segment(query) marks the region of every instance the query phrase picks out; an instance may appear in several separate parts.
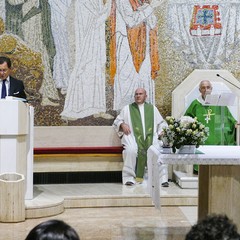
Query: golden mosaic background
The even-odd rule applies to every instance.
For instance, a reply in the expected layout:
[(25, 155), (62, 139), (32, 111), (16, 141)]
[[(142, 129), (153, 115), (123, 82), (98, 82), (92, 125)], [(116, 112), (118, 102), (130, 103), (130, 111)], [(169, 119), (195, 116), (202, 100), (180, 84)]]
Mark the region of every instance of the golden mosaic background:
[[(32, 50), (22, 41), (20, 37), (5, 31), (4, 21), (0, 20), (0, 54), (8, 56), (12, 59), (13, 65), (13, 76), (24, 81), (29, 101), (35, 108), (35, 126), (54, 126), (67, 125), (71, 126), (78, 125), (111, 125), (113, 121), (100, 118), (95, 118), (92, 116), (74, 121), (65, 121), (61, 119), (60, 114), (63, 109), (65, 96), (62, 95), (60, 91), (58, 92), (59, 100), (57, 100), (58, 106), (41, 106), (41, 95), (39, 91), (42, 83), (44, 66), (43, 66), (40, 53)], [(184, 60), (180, 51), (175, 48), (171, 38), (168, 33), (166, 13), (167, 15), (167, 5), (166, 3), (156, 10), (156, 14), (158, 18), (158, 27), (160, 64), (161, 68), (158, 76), (156, 80), (156, 96), (155, 101), (156, 105), (164, 117), (171, 114), (171, 92), (194, 70), (189, 63)], [(236, 49), (230, 59), (225, 61), (224, 69), (228, 70), (238, 79), (240, 79), (239, 58), (240, 60), (240, 49)], [(106, 80), (107, 112), (115, 117), (117, 113), (111, 110), (113, 102), (113, 90), (112, 86), (108, 84), (108, 60), (106, 66), (107, 73)], [(107, 49), (108, 47), (109, 32), (108, 29), (108, 22), (106, 22), (106, 37)], [(107, 50), (107, 60), (108, 58), (108, 48)]]

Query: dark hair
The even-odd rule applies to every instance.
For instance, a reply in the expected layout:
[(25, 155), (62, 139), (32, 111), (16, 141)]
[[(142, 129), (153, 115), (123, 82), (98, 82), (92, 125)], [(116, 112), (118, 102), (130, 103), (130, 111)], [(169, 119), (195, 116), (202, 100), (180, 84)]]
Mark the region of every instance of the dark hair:
[(220, 215), (214, 214), (208, 216), (200, 221), (192, 227), (186, 236), (185, 240), (240, 240), (240, 235), (238, 234), (236, 225), (225, 215)]
[(80, 240), (80, 239), (77, 233), (71, 226), (60, 220), (49, 220), (39, 224), (32, 229), (27, 236), (25, 240)]
[(0, 64), (2, 64), (6, 62), (9, 69), (10, 67), (11, 69), (11, 64), (12, 66), (10, 58), (4, 56), (0, 56)]

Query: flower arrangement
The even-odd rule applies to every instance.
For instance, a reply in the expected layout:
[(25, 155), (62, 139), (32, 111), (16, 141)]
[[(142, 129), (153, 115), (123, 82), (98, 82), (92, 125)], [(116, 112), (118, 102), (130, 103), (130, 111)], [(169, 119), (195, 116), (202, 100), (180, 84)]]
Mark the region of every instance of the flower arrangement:
[(165, 118), (168, 125), (168, 126), (163, 128), (163, 134), (161, 137), (161, 139), (163, 143), (163, 147), (172, 147), (173, 152), (175, 153), (177, 148), (178, 149), (184, 145), (195, 145), (196, 147), (197, 148), (205, 142), (209, 135), (209, 131), (208, 127), (206, 127), (201, 123), (197, 121), (197, 118), (192, 118), (188, 116), (184, 116), (179, 119), (177, 119), (173, 118), (175, 117), (169, 116)]

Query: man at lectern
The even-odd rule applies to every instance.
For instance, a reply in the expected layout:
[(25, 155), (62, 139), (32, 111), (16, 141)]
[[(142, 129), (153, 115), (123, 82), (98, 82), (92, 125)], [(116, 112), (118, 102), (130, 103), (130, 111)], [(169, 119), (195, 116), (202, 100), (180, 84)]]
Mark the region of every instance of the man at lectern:
[(14, 97), (26, 99), (26, 94), (24, 89), (24, 85), (22, 81), (14, 78), (11, 75), (10, 77), (11, 71), (11, 61), (8, 57), (2, 56), (0, 56), (0, 96), (1, 98), (5, 98), (7, 96), (12, 96)]
[[(201, 94), (199, 97), (192, 102), (186, 111), (184, 115), (192, 117), (197, 117), (198, 121), (199, 121), (207, 127), (209, 127), (209, 136), (204, 145), (236, 145), (236, 133), (235, 129), (237, 122), (232, 115), (227, 106), (218, 106), (204, 105), (207, 94), (211, 94), (212, 90), (212, 86), (211, 82), (207, 80), (202, 80), (199, 85), (199, 90)], [(196, 165), (193, 170), (197, 171)], [(223, 128), (224, 125), (224, 130)]]
[(221, 110), (221, 106), (204, 105), (205, 99), (207, 94), (211, 94), (212, 90), (212, 86), (211, 82), (207, 80), (202, 80), (199, 85), (199, 90), (201, 94), (198, 98), (194, 100), (188, 108), (185, 113), (186, 116), (197, 117), (198, 121), (199, 121), (206, 126), (209, 127), (209, 136), (205, 143), (206, 145), (236, 145), (235, 130), (235, 126), (237, 122), (232, 115), (227, 106), (223, 106), (224, 112), (224, 131), (223, 144), (221, 142), (222, 125)]

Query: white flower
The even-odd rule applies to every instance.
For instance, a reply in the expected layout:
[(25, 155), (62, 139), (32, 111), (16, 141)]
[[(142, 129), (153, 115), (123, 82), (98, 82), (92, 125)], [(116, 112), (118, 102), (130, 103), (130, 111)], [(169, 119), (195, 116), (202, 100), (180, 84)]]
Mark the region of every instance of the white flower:
[(187, 134), (191, 134), (193, 132), (192, 129), (188, 129), (187, 132)]
[(179, 119), (175, 119), (174, 117), (170, 116), (165, 118), (168, 125), (168, 127), (164, 128), (164, 134), (162, 137), (163, 145), (166, 146), (170, 146), (173, 148), (173, 152), (174, 152), (183, 145), (196, 145), (196, 147), (198, 147), (204, 143), (207, 138), (209, 134), (209, 129), (202, 124), (203, 123), (198, 122), (196, 118), (192, 118), (188, 116), (184, 116)]
[(195, 122), (195, 119), (189, 116), (182, 116), (180, 119), (181, 124), (185, 125), (185, 124), (189, 125), (187, 124), (191, 123)]
[(167, 116), (166, 119), (167, 121), (172, 120), (172, 117), (171, 116)]

